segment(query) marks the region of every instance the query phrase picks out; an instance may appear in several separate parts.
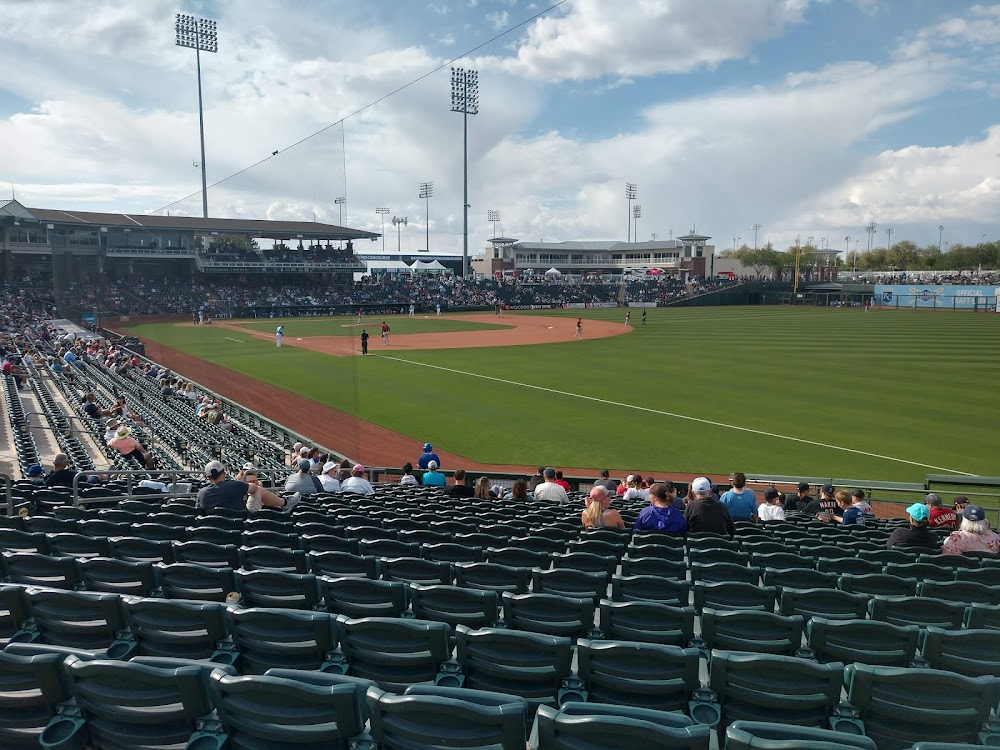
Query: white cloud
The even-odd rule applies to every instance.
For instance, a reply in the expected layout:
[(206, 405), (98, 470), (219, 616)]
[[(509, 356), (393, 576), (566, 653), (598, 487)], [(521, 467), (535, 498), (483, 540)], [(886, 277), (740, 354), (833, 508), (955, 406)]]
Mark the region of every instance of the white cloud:
[(609, 3), (602, 0), (571, 0), (561, 15), (545, 16), (531, 23), (514, 58), (485, 58), (480, 64), (496, 66), (515, 74), (552, 80), (582, 80), (609, 75), (625, 77), (687, 72), (702, 68), (711, 68), (727, 60), (742, 58), (759, 42), (779, 36), (791, 25), (802, 21), (808, 0), (715, 0), (709, 12), (702, 0), (642, 0), (637, 2)]
[(507, 27), (509, 23), (509, 13), (505, 10), (503, 11), (486, 13), (486, 19), (495, 31), (499, 31)]

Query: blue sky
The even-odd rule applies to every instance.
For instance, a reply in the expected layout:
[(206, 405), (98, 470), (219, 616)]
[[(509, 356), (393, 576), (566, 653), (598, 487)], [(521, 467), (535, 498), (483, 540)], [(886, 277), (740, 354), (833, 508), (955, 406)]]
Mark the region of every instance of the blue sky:
[[(529, 240), (625, 239), (625, 181), (639, 184), (639, 240), (697, 228), (729, 247), (734, 236), (752, 244), (751, 224), (762, 224), (758, 239), (784, 248), (798, 237), (823, 237), (836, 249), (867, 243), (865, 223), (894, 228), (893, 238), (936, 243), (941, 223), (948, 243), (1000, 238), (1000, 3), (924, 0), (567, 0), (560, 7), (460, 60), (480, 71), (482, 109), (470, 122), (470, 248), (478, 250), (493, 232), (485, 212), (499, 209), (505, 234)], [(522, 0), (313, 0), (167, 2), (150, 0), (134, 3), (0, 0), (5, 26), (0, 31), (0, 140), (5, 146), (0, 175), (26, 204), (97, 210), (200, 212), (199, 188), (197, 118), (193, 54), (173, 45), (173, 14), (181, 10), (218, 19), (220, 52), (204, 57), (209, 184), (266, 158), (263, 164), (208, 191), (212, 214), (340, 221), (332, 197), (346, 195), (345, 224), (379, 231), (378, 205), (409, 219), (399, 241), (404, 251), (423, 247), (426, 222), (418, 183), (435, 181), (430, 217), (431, 249), (451, 252), (461, 247), (461, 117), (449, 111), (450, 82), (447, 68), (293, 149), (287, 147), (542, 11), (549, 4)]]

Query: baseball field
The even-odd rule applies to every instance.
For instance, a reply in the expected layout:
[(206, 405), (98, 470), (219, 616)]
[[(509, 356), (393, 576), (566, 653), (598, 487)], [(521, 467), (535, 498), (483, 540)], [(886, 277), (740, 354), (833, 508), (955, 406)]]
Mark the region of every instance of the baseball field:
[[(921, 481), (926, 473), (997, 474), (997, 418), (1000, 413), (1000, 316), (983, 314), (774, 307), (650, 308), (643, 326), (640, 309), (632, 309), (632, 328), (624, 327), (625, 309), (561, 310), (530, 313), (396, 316), (383, 319), (392, 328), (388, 346), (379, 335), (383, 318), (302, 318), (218, 322), (212, 325), (152, 324), (133, 327), (152, 358), (336, 450), (369, 463), (396, 466), (419, 455), (419, 445), (430, 440), (448, 468), (554, 466), (570, 469), (726, 474), (733, 471), (894, 481)], [(369, 356), (360, 356), (360, 330), (370, 333)], [(276, 325), (284, 324), (283, 347), (275, 346)], [(583, 315), (582, 340), (574, 340), (578, 316)]]

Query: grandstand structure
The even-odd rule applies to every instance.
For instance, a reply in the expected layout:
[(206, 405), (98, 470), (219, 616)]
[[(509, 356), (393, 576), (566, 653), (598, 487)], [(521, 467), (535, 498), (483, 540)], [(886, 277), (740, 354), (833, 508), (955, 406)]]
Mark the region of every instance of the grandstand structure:
[(356, 243), (380, 238), (378, 233), (307, 221), (265, 220), (111, 213), (25, 207), (13, 199), (0, 201), (0, 249), (2, 257), (2, 277), (8, 280), (34, 279), (51, 283), (58, 298), (72, 282), (100, 285), (107, 281), (171, 277), (188, 279), (203, 274), (301, 276), (308, 274), (313, 278), (330, 283), (352, 283), (354, 272), (365, 272), (365, 265), (354, 253)]

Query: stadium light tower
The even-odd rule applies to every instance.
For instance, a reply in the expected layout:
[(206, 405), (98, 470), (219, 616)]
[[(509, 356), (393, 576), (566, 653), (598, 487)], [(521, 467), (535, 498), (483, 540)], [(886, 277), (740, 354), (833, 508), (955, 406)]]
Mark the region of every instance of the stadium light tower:
[(500, 212), (497, 210), (488, 210), (488, 221), (493, 224), (493, 236), (496, 240), (496, 226), (500, 219)]
[(380, 215), (381, 219), (382, 231), (382, 238), (383, 254), (385, 251), (385, 244), (384, 221), (384, 216), (390, 214), (390, 209), (386, 207), (379, 207), (375, 209), (376, 214)]
[(754, 223), (751, 227), (754, 233), (754, 250), (756, 251), (758, 248), (757, 241), (758, 231), (762, 225), (758, 223)]
[(406, 225), (407, 223), (407, 217), (395, 217), (395, 215), (392, 219), (392, 224), (397, 227), (397, 252), (401, 254), (401, 226)]
[(625, 187), (625, 194), (629, 205), (627, 216), (628, 223), (627, 234), (627, 242), (631, 242), (631, 202), (637, 198), (637, 184), (626, 182)]
[[(850, 246), (851, 236), (845, 236), (845, 264), (850, 254)], [(857, 256), (856, 252), (852, 264), (853, 271), (856, 272)]]
[(207, 171), (206, 164), (203, 107), (200, 60), (200, 51), (216, 53), (218, 49), (217, 26), (215, 21), (184, 14), (176, 14), (175, 22), (176, 46), (194, 48), (196, 55), (201, 161), (203, 218), (208, 218), (207, 187)]
[(887, 251), (891, 250), (891, 235), (894, 230), (890, 227), (885, 229), (887, 236)]
[(429, 252), (429, 199), (433, 194), (433, 182), (422, 182), (420, 186), (419, 198), (425, 199), (426, 213), (425, 211), (426, 223), (426, 243), (425, 252)]
[(346, 202), (346, 197), (343, 196), (335, 198), (334, 202), (339, 208), (339, 226), (343, 227), (343, 206)]
[(877, 222), (872, 221), (864, 227), (868, 233), (868, 252), (870, 253), (872, 249), (873, 237), (874, 233), (877, 228)]
[(464, 174), (463, 211), (464, 217), (462, 277), (468, 276), (468, 115), (476, 115), (479, 111), (479, 99), (478, 72), (461, 68), (451, 68), (451, 111), (463, 113), (463, 158)]
[(638, 219), (641, 218), (641, 204), (637, 204), (632, 208), (633, 228), (633, 237), (637, 242), (638, 224)]
[(944, 226), (943, 225), (939, 225), (938, 230), (939, 228), (939, 245), (938, 249), (940, 255), (942, 248), (942, 243)]

